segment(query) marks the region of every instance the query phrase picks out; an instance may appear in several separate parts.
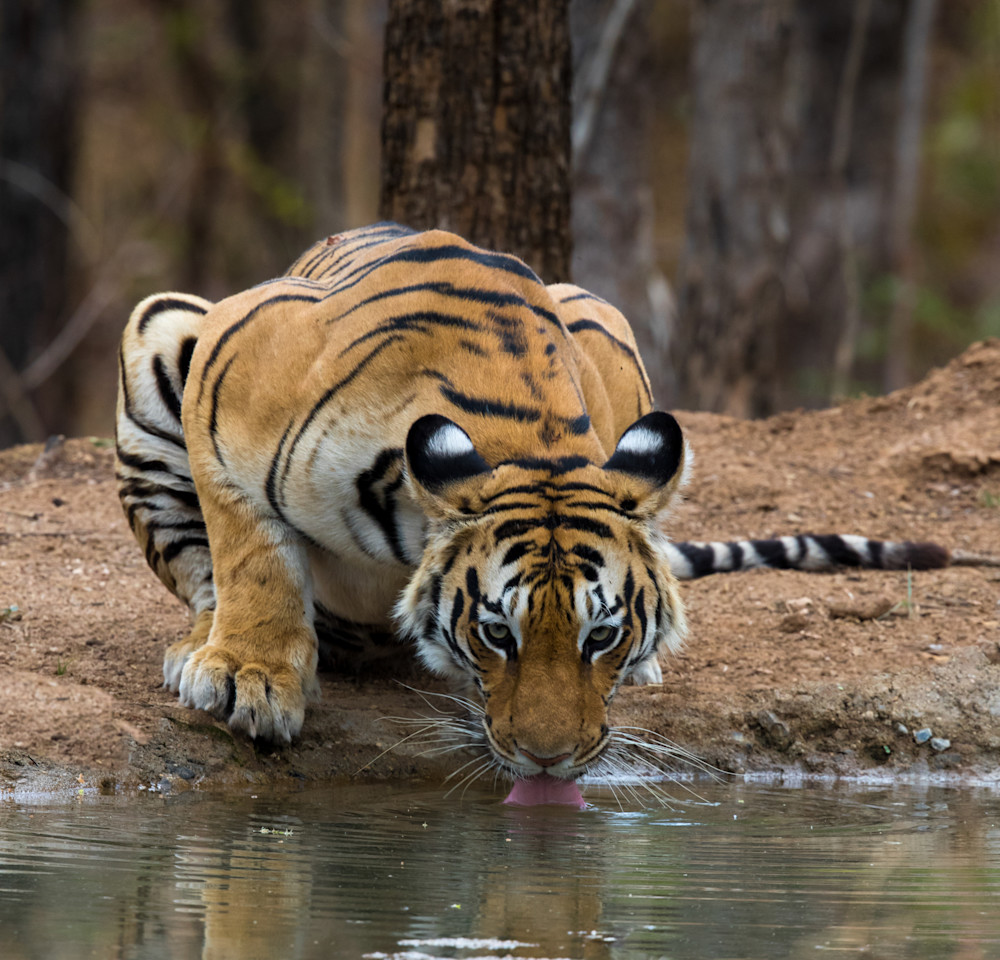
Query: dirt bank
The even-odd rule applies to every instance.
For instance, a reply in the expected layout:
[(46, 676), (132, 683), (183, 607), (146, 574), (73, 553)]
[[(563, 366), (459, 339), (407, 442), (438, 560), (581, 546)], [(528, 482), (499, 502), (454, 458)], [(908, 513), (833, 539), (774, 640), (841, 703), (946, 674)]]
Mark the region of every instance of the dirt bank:
[[(426, 712), (420, 697), (387, 678), (359, 682), (325, 675), (322, 702), (310, 711), (301, 741), (282, 751), (257, 749), (205, 714), (184, 709), (160, 687), (163, 648), (186, 631), (187, 615), (148, 570), (116, 503), (108, 441), (77, 439), (43, 454), (41, 446), (0, 451), (0, 790), (148, 787), (178, 789), (366, 774), (381, 777), (439, 776), (463, 762), (435, 760), (404, 744), (374, 759), (406, 731), (383, 718)], [(953, 567), (921, 573), (846, 572), (828, 575), (768, 571), (716, 577), (683, 586), (692, 630), (687, 650), (665, 667), (662, 687), (626, 688), (618, 699), (616, 721), (652, 728), (724, 770), (874, 776), (944, 776), (1000, 782), (1000, 569)], [(857, 532), (877, 537), (934, 540), (954, 549), (1000, 554), (1000, 340), (979, 344), (919, 384), (885, 398), (863, 399), (817, 413), (788, 413), (757, 423), (704, 414), (678, 414), (697, 454), (695, 479), (668, 528), (676, 539), (711, 539), (807, 532)], [(436, 690), (441, 686), (418, 673), (412, 682)], [(933, 736), (918, 744), (913, 733), (925, 730)]]

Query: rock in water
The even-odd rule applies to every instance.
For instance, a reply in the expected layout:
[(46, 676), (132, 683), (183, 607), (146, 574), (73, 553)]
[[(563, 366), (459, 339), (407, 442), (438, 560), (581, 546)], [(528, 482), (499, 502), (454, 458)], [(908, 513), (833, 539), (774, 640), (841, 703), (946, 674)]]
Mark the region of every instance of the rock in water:
[(503, 804), (527, 806), (553, 804), (573, 806), (581, 810), (585, 808), (586, 804), (575, 781), (558, 779), (544, 773), (531, 777), (517, 780)]

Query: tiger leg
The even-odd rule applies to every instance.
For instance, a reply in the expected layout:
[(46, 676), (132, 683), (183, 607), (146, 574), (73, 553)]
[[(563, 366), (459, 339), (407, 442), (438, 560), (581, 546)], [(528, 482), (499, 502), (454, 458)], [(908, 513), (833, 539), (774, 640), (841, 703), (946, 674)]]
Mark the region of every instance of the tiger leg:
[(300, 537), (274, 517), (268, 517), (230, 477), (220, 474), (218, 462), (211, 469), (199, 469), (200, 454), (193, 436), (189, 439), (202, 507), (215, 558), (214, 573), (217, 605), (207, 642), (191, 654), (183, 668), (179, 690), (182, 704), (209, 711), (228, 722), (231, 728), (266, 740), (289, 741), (302, 730), (306, 701), (317, 696), (317, 640), (312, 618), (311, 580), (307, 553)]
[(119, 496), (130, 528), (143, 549), (147, 562), (166, 587), (189, 607), (195, 620), (191, 633), (167, 649), (164, 662), (164, 685), (177, 692), (184, 660), (208, 639), (215, 602), (212, 565), (205, 525), (192, 478), (181, 422), (181, 401), (190, 361), (203, 317), (212, 304), (200, 297), (170, 293), (148, 297), (135, 308), (123, 334), (119, 358), (119, 387), (116, 426), (116, 475)]

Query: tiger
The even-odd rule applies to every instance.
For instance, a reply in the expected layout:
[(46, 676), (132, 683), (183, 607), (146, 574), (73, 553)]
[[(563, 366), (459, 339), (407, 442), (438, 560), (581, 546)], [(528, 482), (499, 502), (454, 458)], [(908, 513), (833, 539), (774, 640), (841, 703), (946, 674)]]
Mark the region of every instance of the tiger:
[(656, 407), (628, 320), (605, 300), (573, 284), (546, 284), (517, 256), (483, 249), (451, 233), (381, 223), (324, 238), (299, 257), (285, 274), (215, 303), (191, 294), (162, 293), (138, 303), (121, 337), (116, 425), (116, 479), (124, 515), (153, 572), (192, 611), (192, 631), (165, 650), (163, 681), (185, 706), (208, 711), (251, 738), (287, 743), (301, 733), (307, 704), (318, 696), (317, 662), (356, 667), (413, 650), (426, 667), (476, 698), (479, 731), (498, 767), (516, 778), (576, 779), (600, 758), (611, 738), (609, 707), (623, 682), (662, 683), (661, 660), (680, 647), (688, 631), (677, 579), (765, 565), (822, 569), (839, 564), (891, 567), (941, 565), (932, 545), (812, 536), (727, 543), (671, 543), (662, 524), (687, 480), (693, 458), (677, 419)]

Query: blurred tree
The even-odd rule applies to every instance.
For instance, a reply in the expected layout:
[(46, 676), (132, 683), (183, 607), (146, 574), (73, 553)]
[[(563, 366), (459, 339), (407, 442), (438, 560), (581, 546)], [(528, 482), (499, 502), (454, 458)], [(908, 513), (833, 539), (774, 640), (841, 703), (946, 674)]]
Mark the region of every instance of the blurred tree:
[[(857, 0), (839, 5), (803, 0), (698, 0), (694, 7), (693, 108), (686, 247), (681, 264), (678, 333), (672, 349), (682, 405), (756, 417), (802, 403), (814, 405), (830, 398), (835, 357), (839, 357), (839, 389), (843, 389), (852, 369), (861, 323), (861, 295), (872, 280), (891, 270), (890, 225), (897, 217), (895, 184), (906, 149), (919, 150), (920, 136), (897, 137), (898, 123), (914, 119), (900, 107), (907, 94), (905, 64), (914, 57), (904, 49), (909, 0)], [(926, 45), (930, 30), (915, 31)]]
[(656, 105), (650, 75), (655, 68), (651, 27), (654, 5), (650, 0), (573, 0), (571, 5), (574, 63), (573, 173), (573, 275), (580, 284), (617, 306), (629, 319), (652, 382), (654, 395), (663, 402), (669, 394), (667, 350), (673, 319), (673, 303), (669, 285), (656, 264), (654, 245), (654, 205), (652, 201), (652, 166), (657, 162), (651, 140)]
[(67, 305), (70, 241), (79, 225), (79, 213), (72, 199), (75, 164), (79, 85), (77, 51), (78, 0), (0, 0), (0, 384), (0, 447), (43, 434), (50, 410), (60, 405), (59, 389), (50, 389), (45, 396), (31, 398), (21, 390), (17, 374), (57, 332)]
[(391, 0), (385, 37), (380, 216), (419, 228), (448, 228), (486, 247), (511, 251), (522, 257), (549, 283), (570, 278), (570, 51), (568, 0), (458, 0), (443, 5), (439, 0)]

